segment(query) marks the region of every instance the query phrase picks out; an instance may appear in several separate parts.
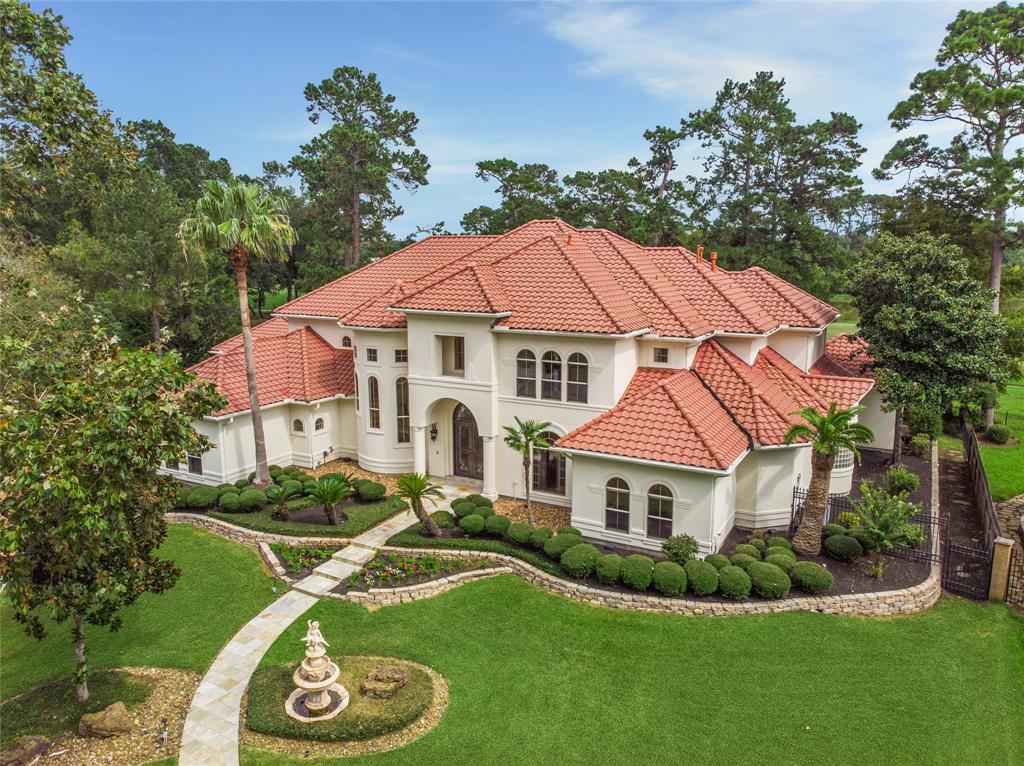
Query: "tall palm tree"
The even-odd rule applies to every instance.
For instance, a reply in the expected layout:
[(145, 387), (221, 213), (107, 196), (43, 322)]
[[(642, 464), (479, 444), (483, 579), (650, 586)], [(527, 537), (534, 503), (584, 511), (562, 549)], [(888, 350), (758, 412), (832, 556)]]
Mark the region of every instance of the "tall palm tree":
[(323, 509), (329, 525), (336, 525), (343, 521), (347, 520), (347, 514), (337, 512), (336, 506), (344, 501), (352, 494), (354, 487), (348, 480), (334, 476), (328, 476), (320, 478), (314, 487), (307, 494), (323, 505)]
[(191, 253), (203, 260), (220, 253), (227, 255), (234, 268), (241, 321), (247, 381), (254, 435), (256, 462), (256, 486), (263, 486), (270, 483), (263, 426), (257, 389), (248, 301), (247, 273), (250, 261), (284, 261), (297, 237), (285, 213), (286, 203), (276, 196), (264, 194), (257, 185), (233, 180), (228, 183), (209, 181), (204, 184), (204, 194), (196, 203), (195, 212), (181, 222), (177, 236), (186, 255)]
[(432, 483), (426, 474), (418, 473), (411, 473), (399, 477), (396, 481), (397, 494), (407, 502), (413, 510), (422, 525), (427, 536), (438, 537), (442, 534), (435, 520), (426, 512), (423, 501), (428, 499), (436, 507), (438, 498), (443, 498), (442, 488), (438, 485)]
[(521, 454), (524, 480), (527, 517), (530, 524), (534, 524), (531, 499), (532, 448), (546, 449), (551, 445), (541, 434), (550, 427), (552, 423), (529, 420), (523, 421), (516, 415), (515, 420), (516, 426), (504, 426), (505, 433), (504, 444)]
[(871, 442), (874, 438), (873, 431), (853, 419), (867, 408), (859, 405), (846, 409), (839, 409), (837, 403), (832, 401), (827, 412), (822, 413), (813, 408), (805, 408), (797, 413), (805, 422), (792, 425), (783, 439), (787, 445), (799, 440), (809, 439), (812, 450), (812, 463), (811, 476), (805, 500), (803, 516), (793, 540), (793, 545), (796, 550), (807, 555), (816, 555), (820, 552), (822, 528), (829, 497), (830, 476), (837, 455), (841, 449), (848, 449), (859, 459), (858, 445)]

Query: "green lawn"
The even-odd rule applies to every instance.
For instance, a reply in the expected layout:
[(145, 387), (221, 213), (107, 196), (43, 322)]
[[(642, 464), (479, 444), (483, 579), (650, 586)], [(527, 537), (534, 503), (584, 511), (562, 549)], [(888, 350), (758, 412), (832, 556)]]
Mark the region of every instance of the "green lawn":
[(273, 518), (274, 509), (269, 506), (260, 511), (251, 513), (232, 513), (220, 511), (209, 511), (210, 516), (235, 525), (258, 531), (287, 535), (350, 538), (358, 535), (388, 518), (406, 509), (408, 505), (396, 495), (392, 495), (386, 502), (370, 505), (357, 505), (342, 509), (348, 517), (346, 521), (334, 526), (296, 522), (283, 522)]
[[(193, 528), (172, 525), (161, 552), (179, 566), (183, 573), (175, 587), (161, 595), (143, 595), (136, 604), (123, 611), (124, 625), (117, 633), (87, 625), (87, 648), (89, 669), (126, 666), (153, 666), (188, 669), (203, 673), (224, 644), (247, 621), (275, 598), (270, 588), (276, 583), (263, 571), (257, 552)], [(68, 624), (51, 629), (41, 642), (26, 636), (21, 626), (15, 622), (6, 599), (0, 605), (0, 698), (6, 698), (52, 678), (69, 675), (74, 667)], [(278, 596), (284, 587), (277, 582)]]
[[(1024, 493), (1024, 427), (1011, 425), (1011, 433), (1021, 441), (1013, 446), (1000, 446), (981, 444), (980, 451), (989, 481), (990, 489), (993, 499), (997, 501), (1003, 501)], [(996, 410), (996, 421), (1001, 422), (999, 416), (1004, 413), (1024, 413), (1024, 381), (1017, 380), (1008, 385), (1005, 393), (999, 395)]]
[[(588, 607), (551, 595), (508, 574), (468, 585), (429, 600), (372, 611), (349, 603), (321, 601), (305, 617), (318, 620), (334, 654), (391, 655), (434, 666), (450, 683), (451, 702), (437, 729), (409, 746), (386, 754), (316, 762), (339, 764), (559, 764), (733, 764), (750, 762), (793, 764), (1014, 764), (1024, 762), (1024, 720), (1018, 700), (1024, 699), (1024, 617), (1005, 607), (949, 598), (924, 615), (895, 619), (869, 619), (802, 613), (730, 618), (687, 618)], [(263, 663), (297, 662), (305, 620), (290, 627), (270, 650)], [(242, 759), (247, 766), (308, 763), (308, 759), (290, 758), (246, 748)]]

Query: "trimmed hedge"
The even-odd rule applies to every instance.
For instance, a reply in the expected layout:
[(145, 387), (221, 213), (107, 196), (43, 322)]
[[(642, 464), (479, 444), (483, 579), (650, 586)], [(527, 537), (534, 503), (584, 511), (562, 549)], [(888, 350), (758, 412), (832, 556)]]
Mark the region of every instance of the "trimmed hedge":
[(602, 556), (598, 559), (595, 570), (598, 581), (606, 585), (617, 583), (621, 578), (623, 558), (617, 554), (611, 553)]
[(440, 529), (451, 529), (455, 527), (455, 521), (453, 517), (449, 512), (442, 510), (438, 510), (431, 513), (430, 515)]
[(566, 573), (575, 578), (585, 578), (593, 572), (601, 555), (599, 550), (593, 545), (585, 543), (577, 543), (565, 551), (560, 558), (561, 566)]
[(535, 530), (531, 525), (524, 523), (518, 523), (510, 525), (506, 532), (507, 537), (518, 544), (525, 545), (529, 544), (533, 533)]
[(768, 555), (775, 555), (789, 558), (795, 562), (797, 559), (797, 555), (793, 550), (779, 546), (775, 546), (766, 550), (766, 559)]
[(765, 542), (763, 538), (757, 537), (752, 537), (748, 540), (747, 544), (755, 547), (762, 556), (764, 555), (767, 547)]
[(722, 554), (714, 553), (705, 557), (704, 561), (712, 565), (715, 569), (719, 571), (725, 567), (731, 565), (729, 558)]
[(787, 550), (792, 550), (792, 543), (786, 538), (778, 536), (774, 536), (768, 539), (767, 544), (767, 548), (777, 547), (781, 547)]
[(723, 597), (731, 600), (742, 601), (748, 597), (752, 586), (751, 580), (747, 573), (739, 567), (730, 565), (719, 570), (719, 591)]
[(234, 512), (240, 509), (240, 503), (239, 494), (232, 492), (220, 496), (217, 504), (220, 509), (229, 512)]
[(765, 558), (764, 562), (778, 567), (787, 574), (789, 574), (796, 563), (796, 558), (780, 554), (770, 554)]
[(187, 506), (191, 508), (207, 508), (213, 505), (217, 501), (218, 497), (217, 490), (213, 487), (202, 485), (194, 488), (190, 491), (187, 497)]
[(467, 535), (474, 536), (482, 533), (485, 526), (485, 521), (483, 517), (478, 514), (474, 513), (462, 517), (459, 521), (459, 526)]
[(297, 494), (303, 492), (303, 487), (302, 483), (293, 479), (288, 479), (280, 483), (280, 486), (284, 489), (289, 489)]
[(662, 561), (655, 564), (653, 570), (653, 579), (656, 590), (666, 595), (675, 596), (685, 592), (687, 584), (687, 577), (684, 567), (672, 561)]
[(229, 483), (225, 483), (217, 486), (216, 489), (218, 496), (222, 496), (226, 494), (238, 494), (238, 490), (233, 484)]
[(734, 551), (734, 555), (745, 555), (749, 556), (755, 560), (761, 560), (761, 553), (756, 546), (741, 543), (736, 545)]
[(891, 466), (885, 474), (888, 492), (894, 495), (904, 493), (910, 494), (914, 492), (919, 488), (920, 480), (917, 475), (904, 466)]
[(843, 535), (847, 534), (847, 528), (839, 524), (832, 523), (830, 524), (825, 524), (822, 529), (822, 534), (827, 538), (836, 535)]
[(547, 541), (552, 538), (553, 533), (550, 527), (540, 527), (533, 530), (530, 539), (530, 544), (538, 549), (542, 549)]
[(794, 565), (790, 573), (791, 580), (799, 589), (812, 594), (820, 594), (831, 588), (834, 582), (834, 576), (826, 569), (818, 563), (809, 561), (802, 561)]
[(739, 567), (745, 570), (749, 567), (749, 565), (758, 561), (759, 560), (745, 553), (736, 553), (731, 558), (731, 564)]
[(360, 499), (367, 502), (378, 501), (384, 498), (386, 494), (386, 486), (381, 483), (369, 481), (362, 481), (357, 485), (356, 490)]
[(1005, 424), (993, 424), (986, 429), (985, 435), (988, 440), (996, 444), (1006, 444), (1012, 436), (1010, 429)]
[(636, 590), (643, 591), (649, 587), (653, 579), (654, 561), (649, 557), (638, 554), (628, 556), (623, 560), (621, 578), (624, 584)]
[(474, 505), (474, 513), (480, 515), (486, 519), (491, 517), (495, 515), (495, 512), (492, 506), (478, 505)]
[(493, 503), (490, 499), (478, 494), (470, 494), (466, 499), (470, 501), (475, 505), (480, 506), (492, 507)]
[(865, 553), (871, 552), (875, 549), (876, 545), (874, 537), (863, 527), (854, 527), (849, 530), (848, 535), (856, 540), (861, 546)]
[(476, 506), (471, 502), (463, 498), (451, 502), (451, 509), (459, 519), (471, 514), (476, 513)]
[(251, 482), (248, 478), (244, 478), (238, 480), (234, 482), (234, 486), (239, 490), (243, 490), (251, 486)]
[(910, 454), (919, 457), (925, 457), (929, 452), (931, 448), (931, 438), (924, 434), (917, 434), (911, 438), (909, 448)]
[(567, 534), (573, 534), (578, 536), (582, 536), (582, 532), (578, 529), (571, 526), (566, 526), (557, 528), (556, 535)]
[(847, 562), (855, 559), (864, 553), (863, 547), (855, 538), (845, 534), (840, 534), (829, 537), (825, 540), (825, 547), (829, 556), (838, 560)]
[(495, 514), (485, 518), (485, 529), (487, 533), (499, 536), (503, 535), (509, 528), (511, 524), (511, 520), (507, 517)]
[(240, 509), (248, 511), (254, 511), (263, 506), (266, 502), (266, 496), (262, 491), (255, 489), (247, 489), (239, 494), (239, 503)]
[(719, 578), (717, 568), (705, 560), (691, 559), (684, 566), (690, 591), (696, 596), (705, 596), (713, 594), (718, 588)]
[(774, 599), (783, 598), (788, 595), (791, 587), (791, 580), (781, 568), (770, 563), (762, 562), (754, 562), (746, 570), (750, 578), (754, 591), (759, 595), (765, 598)]
[(543, 545), (543, 549), (546, 555), (556, 560), (560, 559), (563, 553), (573, 546), (581, 543), (581, 537), (570, 534), (564, 534), (562, 535), (556, 535), (547, 540)]

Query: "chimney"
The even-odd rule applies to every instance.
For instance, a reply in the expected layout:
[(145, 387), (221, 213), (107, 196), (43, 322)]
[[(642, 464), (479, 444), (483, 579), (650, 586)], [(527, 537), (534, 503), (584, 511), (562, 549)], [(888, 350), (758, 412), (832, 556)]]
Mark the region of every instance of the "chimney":
[(696, 252), (695, 262), (699, 263), (703, 261), (704, 245), (699, 245)]
[(712, 272), (717, 270), (717, 251), (712, 251), (710, 260)]

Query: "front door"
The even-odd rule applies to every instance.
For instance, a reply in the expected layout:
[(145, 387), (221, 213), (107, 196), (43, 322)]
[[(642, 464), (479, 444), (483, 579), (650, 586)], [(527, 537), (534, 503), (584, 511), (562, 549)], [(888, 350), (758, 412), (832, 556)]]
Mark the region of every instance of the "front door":
[(477, 479), (483, 479), (483, 462), (482, 443), (474, 416), (464, 405), (458, 404), (454, 411), (453, 418), (453, 474), (460, 476)]

